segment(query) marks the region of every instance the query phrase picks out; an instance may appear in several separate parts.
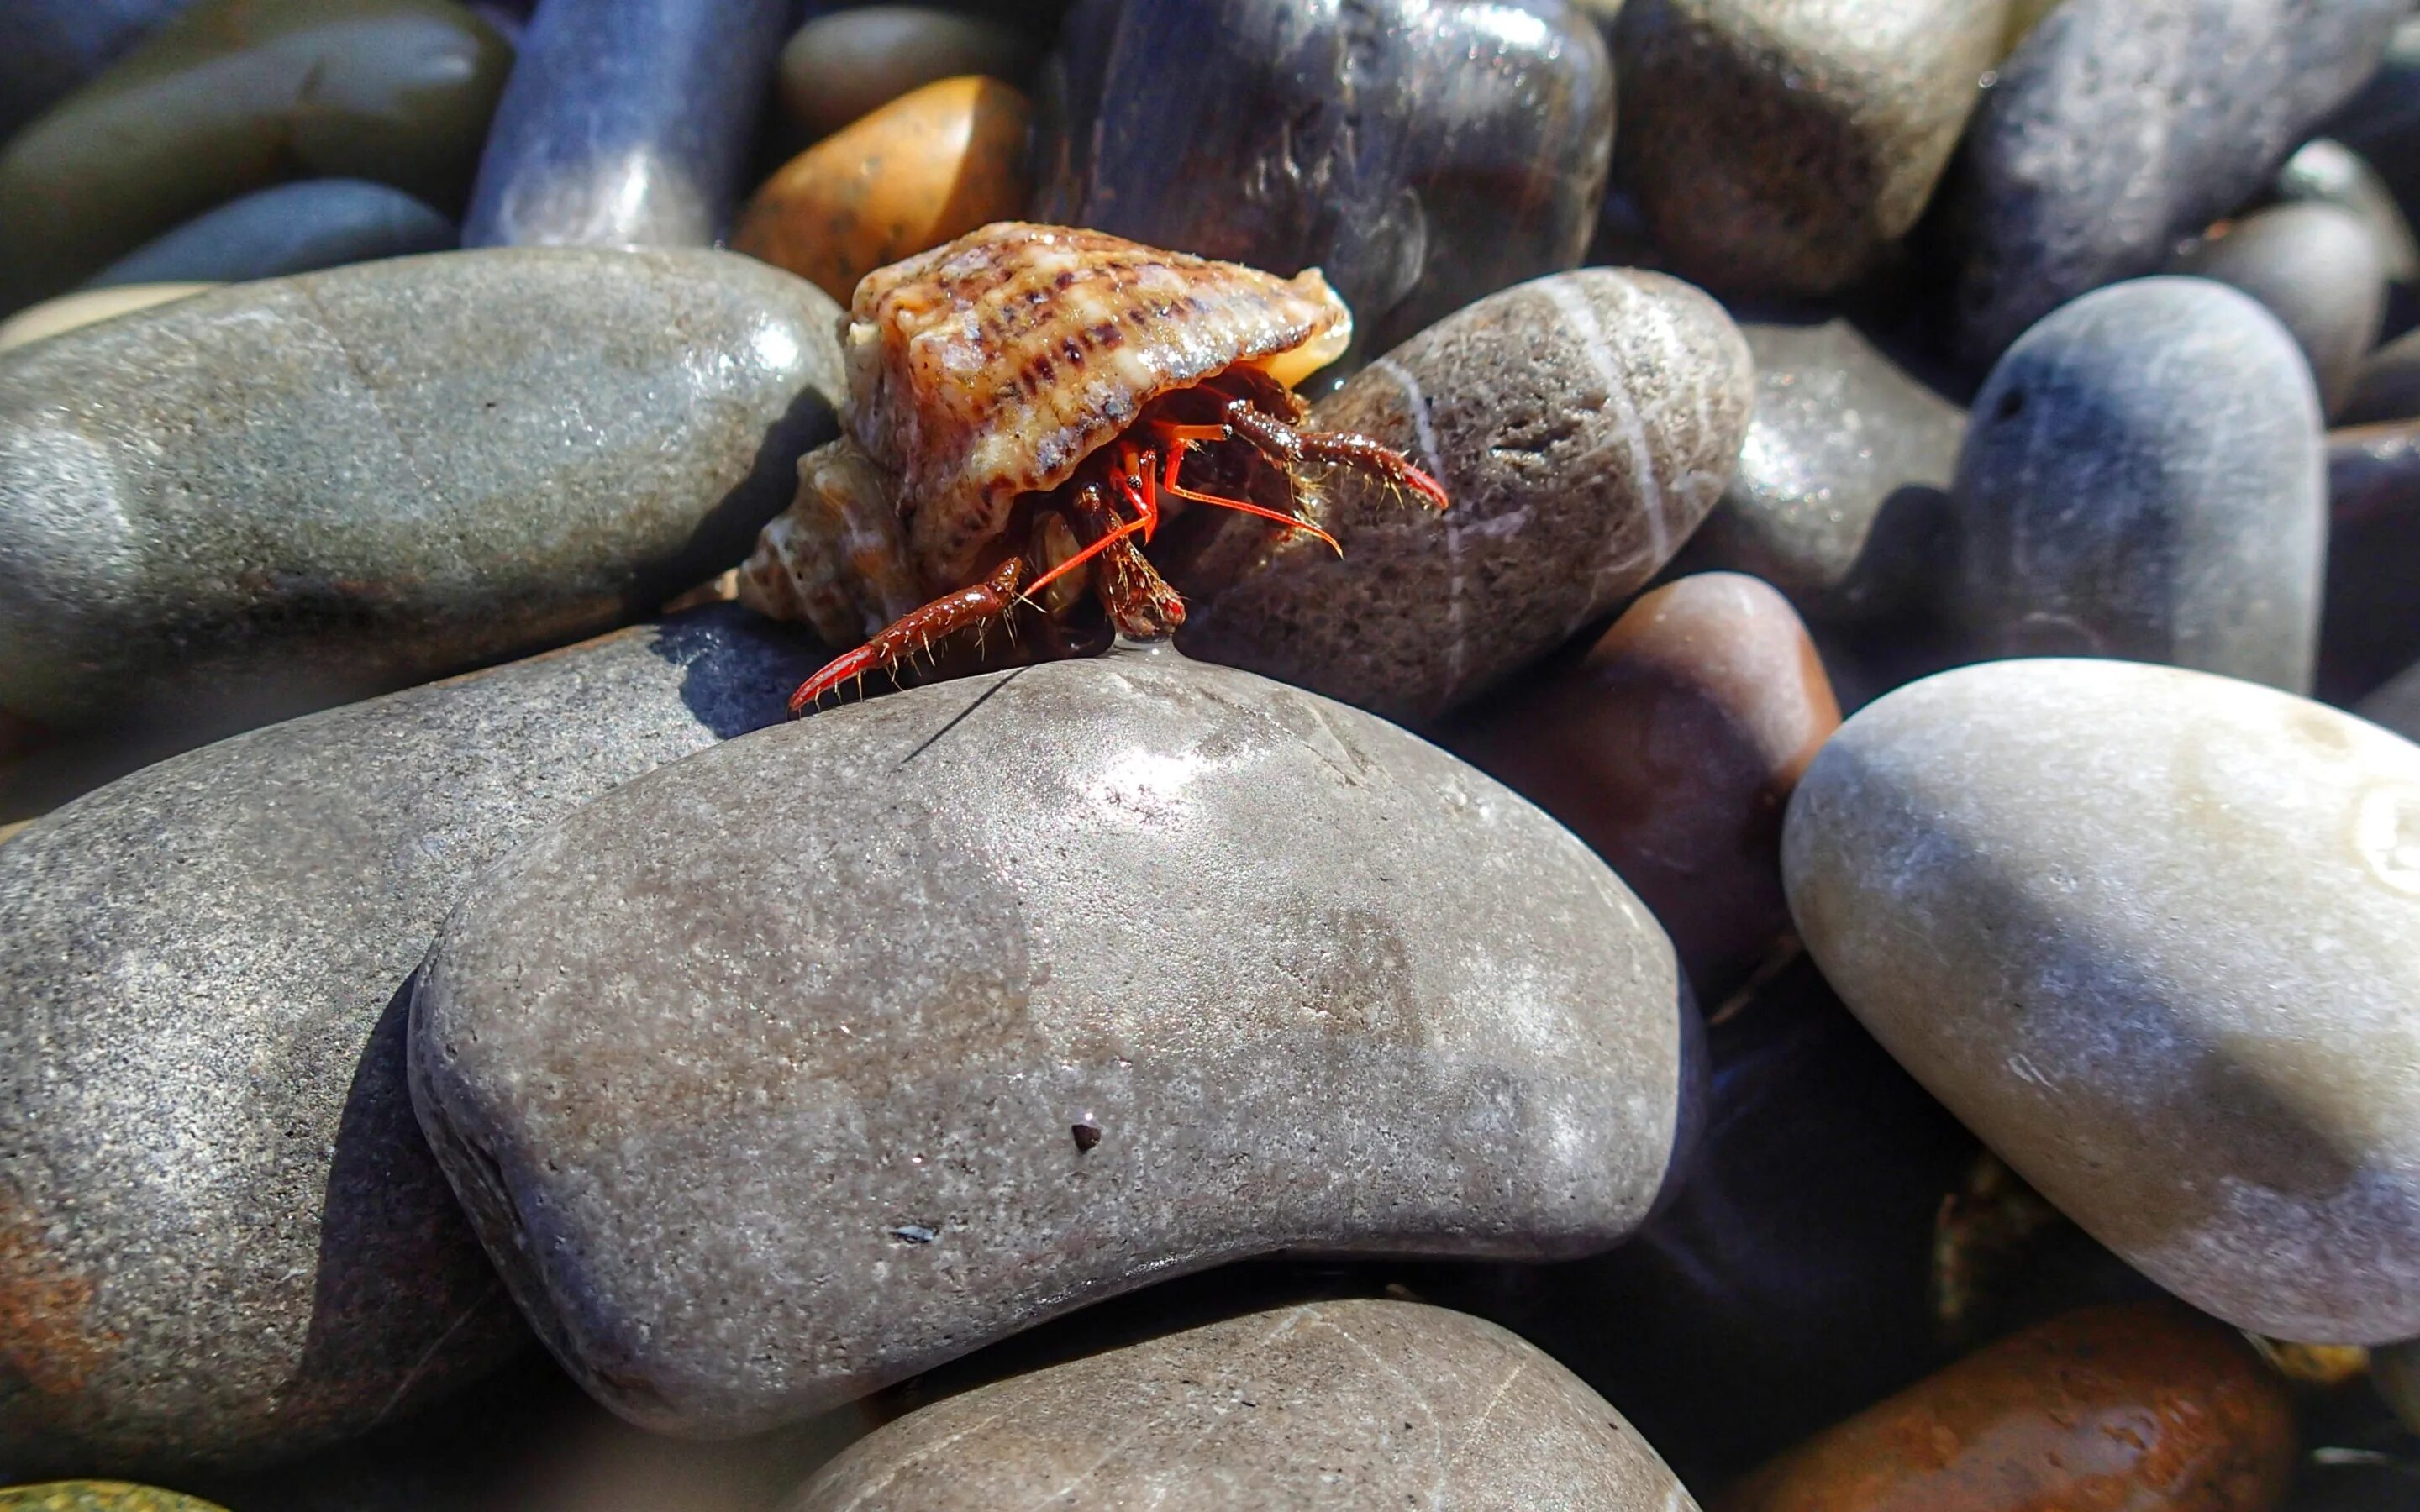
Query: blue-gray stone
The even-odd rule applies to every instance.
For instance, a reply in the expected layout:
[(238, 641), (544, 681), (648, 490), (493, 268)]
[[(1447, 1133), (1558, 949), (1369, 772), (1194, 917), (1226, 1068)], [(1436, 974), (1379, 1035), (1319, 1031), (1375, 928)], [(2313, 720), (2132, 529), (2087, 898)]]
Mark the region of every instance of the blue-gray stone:
[(1969, 363), (1987, 365), (2032, 323), (2081, 292), (2160, 269), (2176, 240), (2237, 209), (2254, 195), (2288, 150), (2372, 72), (2410, 0), (2063, 0), (2000, 67), (1998, 81), (1972, 123), (1955, 179), (1963, 260), (1958, 297), (1959, 345)]
[(310, 272), (351, 263), (453, 249), (459, 238), (453, 221), (402, 190), (364, 180), (337, 178), (296, 182), (247, 194), (182, 224), (115, 262), (86, 282), (88, 286), (147, 283), (236, 282)]
[(2420, 278), (2420, 243), (2388, 183), (2366, 159), (2340, 142), (2318, 137), (2301, 146), (2281, 166), (2270, 189), (2277, 199), (2290, 203), (2323, 203), (2340, 207), (2358, 217), (2375, 239), (2388, 279), (2405, 284)]
[(1316, 264), (1355, 312), (1357, 353), (1380, 353), (1488, 293), (1580, 263), (1603, 196), (1614, 139), (1614, 77), (1606, 48), (1591, 22), (1562, 0), (1085, 0), (1068, 17), (1042, 84), (1035, 217), (1289, 274)]
[(2267, 307), (2294, 336), (2313, 372), (2326, 414), (2343, 410), (2366, 356), (2377, 342), (2387, 301), (2384, 258), (2375, 232), (2355, 212), (2333, 204), (2306, 202), (2275, 206), (2239, 220), (2223, 235), (2198, 244), (2177, 258), (2171, 270), (2214, 280), (2242, 290)]
[(2399, 24), (2389, 45), (2384, 61), (2361, 90), (2327, 124), (2328, 132), (2376, 165), (2407, 216), (2420, 222), (2420, 15)]
[(831, 435), (840, 379), (836, 306), (801, 279), (725, 253), (505, 249), (405, 258), (228, 287), (36, 344), (0, 360), (0, 707), (62, 730), (136, 723), (218, 734), (627, 624), (743, 557), (755, 531), (792, 498), (797, 456)]
[(789, 17), (788, 0), (544, 0), (524, 33), (482, 158), (464, 229), (464, 245), (706, 246), (723, 234), (738, 193), (746, 154)]
[(477, 1378), (527, 1337), (419, 1135), (405, 1085), (402, 989), (440, 922), (480, 870), (530, 831), (638, 774), (782, 717), (785, 691), (820, 660), (814, 646), (725, 606), (477, 674), (242, 734), (137, 773), (45, 817), (0, 850), (0, 1169), (8, 1173), (0, 1216), (0, 1469), (13, 1475), (265, 1461), (365, 1431)]
[(183, 8), (192, 0), (0, 0), (0, 32), (8, 40), (0, 49), (0, 138), (5, 138), (48, 109), (142, 39), (150, 28)]
[(2122, 283), (2081, 297), (2040, 322), (2007, 351), (1976, 398), (1952, 494), (1963, 561), (1949, 609), (1982, 656), (2098, 656), (2174, 664), (2302, 692), (2310, 686), (2318, 630), (2327, 499), (2320, 417), (2309, 370), (2291, 336), (2268, 311), (2237, 290), (2204, 279), (2161, 276)]

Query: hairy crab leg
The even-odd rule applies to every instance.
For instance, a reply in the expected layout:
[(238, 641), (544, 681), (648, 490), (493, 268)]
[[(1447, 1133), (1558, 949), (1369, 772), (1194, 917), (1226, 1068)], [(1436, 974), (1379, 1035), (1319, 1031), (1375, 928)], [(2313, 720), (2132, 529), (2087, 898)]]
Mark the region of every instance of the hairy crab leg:
[[(1159, 486), (1180, 498), (1232, 510), (1268, 520), (1313, 536), (1328, 545), (1340, 556), (1343, 555), (1342, 546), (1326, 532), (1300, 518), (1248, 501), (1189, 489), (1178, 482), (1179, 470), (1187, 451), (1200, 438), (1183, 437), (1172, 440), (1166, 474)], [(1218, 431), (1218, 427), (1183, 427), (1168, 426), (1170, 430), (1191, 430)]]
[(1012, 557), (1001, 563), (985, 582), (947, 594), (900, 618), (857, 649), (833, 659), (799, 687), (788, 702), (789, 717), (799, 718), (826, 694), (845, 683), (872, 671), (893, 669), (920, 649), (929, 652), (933, 642), (957, 631), (1006, 616), (1019, 598), (1018, 589), (1025, 568), (1021, 559)]
[(1239, 398), (1229, 403), (1224, 412), (1228, 427), (1279, 462), (1291, 464), (1307, 456), (1363, 466), (1406, 486), (1440, 511), (1450, 508), (1450, 499), (1440, 484), (1396, 451), (1370, 438), (1350, 432), (1298, 431)]
[(1149, 640), (1172, 634), (1186, 620), (1183, 600), (1129, 539), (1140, 521), (1121, 522), (1095, 490), (1078, 495), (1076, 505), (1081, 522), (1088, 528), (1105, 532), (1099, 543), (1104, 557), (1095, 579), (1103, 605), (1116, 629), (1127, 636)]

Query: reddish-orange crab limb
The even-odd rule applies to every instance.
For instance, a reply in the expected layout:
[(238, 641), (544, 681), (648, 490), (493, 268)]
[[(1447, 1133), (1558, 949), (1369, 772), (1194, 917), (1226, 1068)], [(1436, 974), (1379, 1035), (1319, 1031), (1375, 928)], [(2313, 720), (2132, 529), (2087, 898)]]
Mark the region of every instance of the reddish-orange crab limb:
[(789, 717), (799, 718), (824, 696), (850, 680), (896, 667), (919, 650), (929, 652), (933, 642), (964, 628), (1005, 616), (1016, 602), (1025, 568), (1020, 559), (1009, 558), (984, 583), (947, 594), (898, 619), (859, 648), (830, 661), (802, 684), (788, 700)]

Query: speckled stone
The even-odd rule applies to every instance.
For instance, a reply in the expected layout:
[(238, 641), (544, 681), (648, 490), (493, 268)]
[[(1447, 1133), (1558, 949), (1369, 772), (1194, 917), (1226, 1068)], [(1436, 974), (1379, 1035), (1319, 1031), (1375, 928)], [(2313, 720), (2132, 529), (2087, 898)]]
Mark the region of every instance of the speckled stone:
[(1697, 1503), (1621, 1414), (1536, 1347), (1489, 1322), (1405, 1302), (1342, 1300), (1250, 1314), (997, 1382), (920, 1410), (853, 1445), (784, 1504), (784, 1512), (889, 1508), (973, 1512), (1046, 1504), (1201, 1512), (1237, 1507), (1422, 1506), (1466, 1512), (1568, 1507), (1602, 1512), (1696, 1512)]
[(1968, 419), (1964, 410), (1910, 375), (1850, 322), (1838, 317), (1813, 321), (1745, 321), (1741, 327), (1756, 365), (1756, 409), (1729, 485), (1712, 514), (1689, 539), (1675, 565), (1680, 571), (1734, 570), (1763, 578), (1811, 619), (1839, 621), (1890, 618), (1929, 598), (1945, 565), (1947, 494)]
[(0, 140), (13, 133), (137, 43), (150, 30), (192, 0), (12, 0), (7, 10), (10, 45), (0, 55)]
[(1840, 288), (1869, 270), (1885, 246), (1902, 238), (1924, 209), (1981, 94), (1978, 82), (2001, 53), (2007, 0), (1628, 0), (1613, 35), (1621, 88), (1620, 178), (1636, 195), (1651, 233), (1675, 272), (1734, 294), (1818, 295)]
[(0, 706), (63, 729), (132, 719), (218, 733), (593, 633), (639, 615), (743, 556), (755, 531), (788, 501), (797, 457), (835, 429), (826, 396), (840, 390), (836, 307), (811, 285), (743, 257), (706, 252), (645, 254), (524, 249), (403, 259), (226, 288), (23, 349), (0, 363)]
[(1839, 722), (1838, 707), (1805, 626), (1781, 595), (1766, 584), (1737, 573), (1689, 576), (1640, 596), (1580, 660), (1476, 711), (1443, 736), (1449, 746), (1546, 810), (1588, 843), (1635, 889), (1668, 932), (1701, 1001), (1721, 1001), (1769, 952), (1790, 925), (1779, 875), (1778, 850), (1782, 810), (1801, 771)]
[(459, 238), (453, 221), (403, 191), (360, 179), (311, 179), (258, 192), (212, 209), (117, 260), (87, 282), (92, 286), (185, 281), (227, 282), (283, 276), (380, 258), (450, 250)]
[(2097, 655), (2171, 663), (2304, 691), (2310, 687), (2318, 630), (2326, 517), (2320, 417), (2309, 370), (2288, 331), (2246, 295), (2203, 279), (2164, 277), (2130, 281), (2078, 299), (2039, 323), (2000, 360), (1976, 400), (1952, 493), (1962, 560), (1949, 608), (1979, 655)]
[(1717, 1512), (1872, 1512), (1921, 1507), (1930, 1512), (2032, 1512), (2046, 1508), (2124, 1507), (2151, 1512), (2274, 1512), (2284, 1494), (2295, 1459), (2294, 1412), (2285, 1390), (2238, 1335), (2168, 1303), (2079, 1310), (2013, 1335), (1829, 1430), (1733, 1488), (1714, 1504)]
[(1382, 358), (1313, 410), (1314, 425), (1366, 433), (1403, 452), (1443, 482), (1453, 503), (1440, 515), (1355, 471), (1338, 472), (1307, 509), (1343, 547), (1342, 559), (1305, 535), (1276, 543), (1247, 573), (1202, 596), (1177, 640), (1188, 654), (1248, 668), (1396, 718), (1430, 718), (1482, 691), (1631, 596), (1663, 567), (1719, 497), (1747, 428), (1755, 393), (1752, 359), (1730, 317), (1697, 288), (1658, 273), (1590, 269), (1537, 281), (1481, 301)]
[(1357, 337), (1341, 374), (1493, 291), (1580, 264), (1603, 197), (1613, 147), (1615, 88), (1610, 58), (1596, 27), (1564, 0), (1083, 0), (1068, 16), (1038, 88), (1036, 220), (1093, 227), (1144, 242), (1289, 274), (1317, 265), (1354, 312)]
[(1011, 84), (1024, 82), (1037, 51), (1029, 35), (999, 22), (935, 6), (867, 5), (815, 15), (788, 39), (779, 56), (777, 85), (783, 113), (794, 127), (810, 137), (821, 137), (926, 85), (963, 75), (982, 75)]
[(739, 192), (745, 158), (791, 8), (786, 0), (547, 0), (529, 24), (489, 133), (462, 232), (465, 246), (705, 247), (722, 236)]
[(178, 1493), (122, 1482), (79, 1480), (0, 1488), (0, 1512), (225, 1512), (216, 1504)]
[(1959, 291), (1959, 346), (1977, 368), (1988, 364), (2034, 322), (2087, 289), (2157, 270), (2177, 241), (2248, 201), (2287, 152), (2375, 69), (2406, 0), (2063, 0), (2001, 65), (1997, 83), (1973, 121), (1955, 177), (1963, 252)]
[(1897, 690), (1849, 719), (1802, 778), (1784, 828), (1784, 874), (1801, 936), (1839, 995), (1893, 1054), (2035, 1187), (2110, 1248), (2185, 1300), (2243, 1328), (2304, 1343), (2372, 1343), (2420, 1335), (2420, 748), (2352, 716), (2246, 682), (2128, 662), (2048, 659), (1965, 667)]
[(2319, 203), (2336, 206), (2357, 216), (2374, 239), (2387, 279), (2407, 283), (2420, 277), (2420, 241), (2386, 182), (2368, 161), (2340, 142), (2317, 137), (2298, 147), (2280, 168), (2270, 189), (2278, 199), (2290, 203)]
[(507, 45), (480, 19), (447, 0), (200, 0), (158, 29), (107, 71), (0, 147), (0, 310), (65, 291), (156, 236), (235, 196), (299, 176), (373, 177), (447, 208), (458, 206), (511, 57)]
[(0, 352), (6, 352), (68, 332), (205, 291), (218, 285), (209, 283), (173, 283), (167, 284), (125, 285), (62, 295), (22, 309), (0, 323)]
[[(1275, 1250), (1545, 1258), (1610, 1246), (1644, 1219), (1686, 1137), (1701, 1066), (1683, 1051), (1682, 986), (1668, 943), (1626, 888), (1561, 827), (1486, 777), (1369, 715), (1156, 647), (926, 687), (828, 711), (633, 782), (517, 850), (454, 915), (422, 975), (411, 1011), (413, 1096), (440, 1160), (527, 1315), (585, 1386), (633, 1422), (708, 1436), (802, 1418), (1072, 1309), (1168, 1276)], [(1136, 899), (1156, 899), (1147, 929), (1130, 926)]]
[(817, 662), (816, 649), (725, 607), (539, 658), (252, 733), (149, 768), (61, 810), (0, 847), (0, 932), (13, 943), (0, 965), (0, 1165), (9, 1173), (0, 1237), (0, 1462), (14, 1471), (268, 1459), (365, 1430), (461, 1386), (526, 1337), (420, 1137), (404, 1087), (402, 984), (473, 873), (524, 833), (636, 774), (780, 717), (785, 689)]
[(2406, 333), (2368, 353), (2357, 375), (2353, 393), (2342, 418), (2349, 424), (2397, 420), (2420, 419), (2420, 330)]
[(2420, 617), (2413, 613), (2415, 586), (2420, 586), (2420, 420), (2335, 430), (2327, 436), (2330, 503), (2325, 599), (2317, 684), (2319, 697), (2344, 704), (2359, 698), (2420, 656)]
[(2279, 318), (2295, 340), (2313, 371), (2325, 414), (2342, 410), (2365, 359), (2377, 341), (2385, 308), (2386, 280), (2383, 257), (2372, 230), (2353, 212), (2327, 203), (2281, 205), (2255, 213), (2178, 257), (2171, 270), (2218, 281), (2249, 294)]

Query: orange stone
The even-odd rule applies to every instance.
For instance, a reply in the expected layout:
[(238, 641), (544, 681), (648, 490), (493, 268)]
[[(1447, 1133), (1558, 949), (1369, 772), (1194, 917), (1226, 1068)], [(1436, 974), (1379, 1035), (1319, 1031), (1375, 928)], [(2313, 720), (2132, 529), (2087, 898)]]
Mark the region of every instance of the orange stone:
[(2027, 1329), (1961, 1361), (1780, 1457), (1712, 1504), (1716, 1512), (2269, 1512), (2284, 1495), (2294, 1457), (2293, 1411), (2283, 1385), (2232, 1329), (2172, 1303), (2140, 1303), (2077, 1310)]
[(761, 186), (746, 208), (732, 242), (735, 249), (799, 274), (846, 305), (859, 280), (875, 269), (930, 249), (986, 224), (1021, 217), (1029, 193), (1024, 156), (1032, 111), (1023, 94), (997, 80), (972, 75), (939, 81), (901, 97), (797, 155)]

